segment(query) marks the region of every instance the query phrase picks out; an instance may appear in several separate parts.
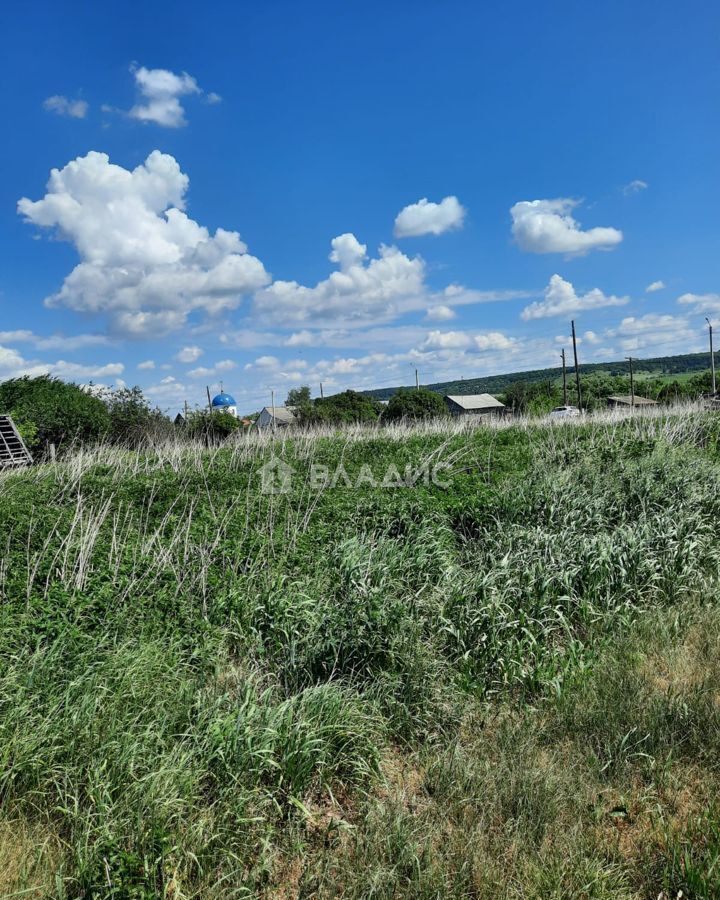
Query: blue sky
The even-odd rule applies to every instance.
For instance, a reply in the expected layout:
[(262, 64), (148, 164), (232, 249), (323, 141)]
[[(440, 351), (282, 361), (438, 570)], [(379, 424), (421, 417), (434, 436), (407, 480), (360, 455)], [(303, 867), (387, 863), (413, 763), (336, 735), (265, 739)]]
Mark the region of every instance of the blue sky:
[(44, 370), (81, 383), (140, 384), (154, 402), (171, 412), (223, 384), (249, 412), (301, 383), (331, 391), (413, 382), (416, 367), (423, 382), (555, 365), (575, 317), (583, 361), (695, 351), (706, 348), (705, 315), (720, 324), (718, 196), (720, 7), (710, 2), (536, 3), (402, 2), (386, 3), (129, 3), (117, 8), (81, 3), (4, 4), (0, 17), (4, 136), (0, 144), (0, 379)]

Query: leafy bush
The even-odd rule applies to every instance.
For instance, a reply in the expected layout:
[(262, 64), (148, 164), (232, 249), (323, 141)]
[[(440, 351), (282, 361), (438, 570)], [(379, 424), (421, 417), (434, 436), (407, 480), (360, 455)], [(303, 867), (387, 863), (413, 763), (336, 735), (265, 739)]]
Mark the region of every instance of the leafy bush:
[(151, 438), (163, 433), (169, 433), (171, 425), (170, 421), (158, 408), (152, 409), (139, 386), (103, 390), (99, 395), (107, 407), (110, 419), (108, 436), (113, 442), (132, 447), (142, 446)]
[(200, 438), (209, 444), (218, 444), (242, 427), (242, 423), (234, 415), (221, 411), (196, 410), (188, 413), (186, 424), (187, 434), (192, 437)]
[(317, 398), (314, 402), (311, 414), (311, 421), (333, 424), (373, 422), (377, 421), (383, 410), (382, 404), (370, 397), (352, 390), (347, 391), (324, 398)]
[(449, 414), (445, 403), (440, 394), (423, 388), (414, 390), (403, 388), (393, 395), (383, 413), (383, 419), (394, 420), (404, 419), (417, 420), (445, 417)]
[(105, 402), (91, 390), (48, 376), (32, 378), (26, 376), (0, 383), (0, 411), (9, 413), (20, 426), (22, 433), (29, 437), (34, 446), (44, 449), (52, 443), (58, 447), (76, 442), (82, 443), (93, 442), (109, 433), (111, 422), (111, 417)]

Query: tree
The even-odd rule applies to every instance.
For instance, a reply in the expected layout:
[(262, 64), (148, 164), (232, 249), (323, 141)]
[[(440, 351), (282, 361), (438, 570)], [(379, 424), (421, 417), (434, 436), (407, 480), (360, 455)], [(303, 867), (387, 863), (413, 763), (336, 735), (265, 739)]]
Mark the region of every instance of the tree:
[(188, 413), (186, 424), (186, 433), (192, 437), (200, 438), (210, 445), (215, 445), (221, 443), (229, 436), (243, 427), (241, 422), (234, 416), (223, 411), (200, 409)]
[(292, 407), (297, 420), (304, 424), (313, 420), (313, 403), (309, 386), (302, 386), (300, 387), (291, 389), (288, 393), (286, 404), (287, 407)]
[(368, 396), (352, 390), (347, 391), (324, 398), (316, 398), (312, 406), (311, 421), (316, 423), (321, 422), (332, 424), (367, 422), (377, 421), (383, 409), (382, 404)]
[(286, 406), (298, 407), (310, 405), (311, 401), (311, 392), (309, 386), (303, 386), (291, 389), (288, 393), (286, 402)]
[(171, 421), (157, 408), (151, 408), (140, 387), (136, 386), (131, 388), (107, 389), (99, 393), (108, 410), (110, 418), (109, 437), (114, 442), (133, 447), (140, 446), (153, 436), (169, 431)]
[(48, 376), (32, 378), (26, 376), (0, 383), (0, 412), (10, 414), (20, 427), (24, 435), (35, 435), (30, 438), (31, 446), (44, 449), (52, 443), (58, 447), (76, 442), (85, 443), (95, 441), (107, 435), (110, 428), (110, 415), (105, 404), (92, 387), (83, 387)]
[(446, 405), (441, 395), (436, 392), (424, 388), (416, 389), (402, 388), (393, 395), (383, 413), (383, 419), (392, 420), (398, 420), (402, 419), (417, 420), (437, 418), (449, 415)]

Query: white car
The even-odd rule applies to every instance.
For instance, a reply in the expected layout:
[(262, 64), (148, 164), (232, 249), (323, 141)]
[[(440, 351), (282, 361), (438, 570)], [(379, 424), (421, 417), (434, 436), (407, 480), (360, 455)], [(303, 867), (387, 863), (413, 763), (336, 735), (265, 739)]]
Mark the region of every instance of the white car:
[(552, 418), (557, 418), (576, 417), (581, 415), (581, 411), (575, 406), (566, 405), (562, 406), (559, 406), (553, 409), (548, 415)]

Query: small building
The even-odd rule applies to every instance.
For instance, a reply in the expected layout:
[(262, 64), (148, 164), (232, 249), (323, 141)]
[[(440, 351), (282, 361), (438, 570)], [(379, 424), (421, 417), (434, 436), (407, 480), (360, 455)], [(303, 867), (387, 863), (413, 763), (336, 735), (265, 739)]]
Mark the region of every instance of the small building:
[(211, 407), (213, 412), (222, 412), (237, 417), (237, 407), (236, 402), (233, 397), (226, 392), (222, 391), (214, 397), (211, 402)]
[(479, 415), (503, 415), (506, 409), (505, 405), (490, 394), (485, 393), (476, 395), (446, 395), (444, 399), (452, 416)]
[(297, 423), (297, 418), (292, 408), (283, 406), (267, 407), (267, 406), (262, 409), (257, 418), (255, 423), (259, 428), (272, 427), (286, 427)]
[(172, 423), (177, 427), (181, 427), (185, 426), (186, 422), (184, 416), (180, 413), (178, 413)]
[(607, 397), (607, 403), (610, 408), (619, 408), (646, 407), (658, 405), (657, 401), (639, 396), (623, 395), (612, 395)]

